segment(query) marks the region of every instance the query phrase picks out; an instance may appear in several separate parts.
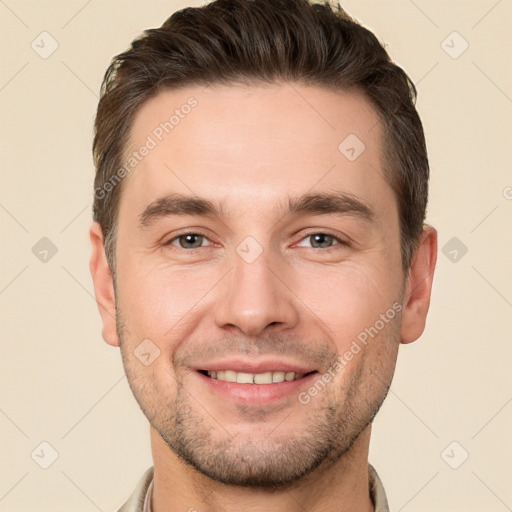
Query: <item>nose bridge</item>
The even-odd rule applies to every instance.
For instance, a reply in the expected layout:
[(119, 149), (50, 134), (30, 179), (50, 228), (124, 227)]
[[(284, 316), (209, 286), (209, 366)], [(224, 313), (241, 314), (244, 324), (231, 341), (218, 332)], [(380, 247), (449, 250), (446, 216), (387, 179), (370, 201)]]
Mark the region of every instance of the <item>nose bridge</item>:
[(262, 246), (257, 247), (251, 240), (246, 240), (239, 245), (233, 255), (232, 262), (233, 267), (229, 277), (224, 283), (220, 292), (215, 313), (215, 320), (219, 327), (235, 326), (248, 335), (256, 335), (272, 324), (280, 324), (281, 328), (292, 327), (299, 320), (292, 294), (278, 276), (277, 269), (271, 267), (276, 265), (269, 250), (263, 250)]

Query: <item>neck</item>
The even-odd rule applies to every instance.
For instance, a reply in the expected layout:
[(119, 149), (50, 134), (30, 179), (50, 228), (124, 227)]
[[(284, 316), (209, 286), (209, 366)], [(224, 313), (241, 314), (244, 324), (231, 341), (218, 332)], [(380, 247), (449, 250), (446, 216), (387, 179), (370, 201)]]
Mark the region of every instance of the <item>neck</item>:
[(335, 462), (323, 463), (312, 472), (284, 489), (257, 489), (231, 486), (217, 482), (201, 474), (174, 454), (154, 428), (150, 427), (151, 446), (154, 465), (152, 512), (198, 511), (211, 512), (237, 512), (241, 509), (248, 512), (258, 512), (270, 510), (278, 512), (302, 512), (306, 509), (310, 512), (373, 512), (374, 508), (370, 497), (368, 475), (368, 453), (371, 428), (371, 423), (358, 437), (347, 452)]

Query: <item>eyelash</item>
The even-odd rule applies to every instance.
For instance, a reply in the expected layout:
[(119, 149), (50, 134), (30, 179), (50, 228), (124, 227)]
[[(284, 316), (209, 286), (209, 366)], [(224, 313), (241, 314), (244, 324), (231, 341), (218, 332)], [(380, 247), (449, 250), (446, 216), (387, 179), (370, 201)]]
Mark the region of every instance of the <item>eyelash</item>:
[[(317, 231), (306, 234), (298, 241), (301, 242), (306, 239), (315, 235), (326, 235), (332, 238), (336, 243), (335, 245), (328, 247), (324, 249), (320, 248), (311, 247), (312, 250), (317, 251), (321, 251), (325, 252), (333, 250), (338, 246), (343, 247), (348, 247), (349, 243), (335, 235), (326, 231)], [(173, 246), (172, 242), (188, 235), (195, 235), (203, 238), (211, 242), (207, 236), (202, 234), (198, 232), (191, 231), (182, 233), (170, 239), (162, 245), (167, 246), (172, 246), (176, 249), (181, 250), (188, 252), (194, 252), (205, 247), (200, 247), (188, 249), (181, 247)]]

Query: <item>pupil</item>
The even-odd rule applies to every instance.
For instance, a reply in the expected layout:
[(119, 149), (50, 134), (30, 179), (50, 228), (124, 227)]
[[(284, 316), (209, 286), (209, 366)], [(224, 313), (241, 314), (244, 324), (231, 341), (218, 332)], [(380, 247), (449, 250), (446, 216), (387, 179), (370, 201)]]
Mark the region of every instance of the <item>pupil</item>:
[(322, 234), (316, 234), (318, 235), (313, 235), (315, 239), (315, 242), (319, 243), (321, 245), (325, 245), (326, 235)]
[(193, 246), (197, 246), (197, 239), (195, 243), (194, 244), (194, 239), (198, 238), (198, 235), (191, 234), (185, 235), (185, 244), (189, 244)]

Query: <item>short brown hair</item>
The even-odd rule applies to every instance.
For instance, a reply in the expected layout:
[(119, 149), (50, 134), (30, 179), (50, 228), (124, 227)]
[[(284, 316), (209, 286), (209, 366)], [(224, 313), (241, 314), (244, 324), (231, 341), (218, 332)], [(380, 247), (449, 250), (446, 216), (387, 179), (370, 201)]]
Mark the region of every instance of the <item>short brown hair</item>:
[(218, 0), (201, 7), (181, 9), (168, 18), (160, 28), (149, 29), (133, 41), (130, 48), (113, 59), (104, 76), (95, 122), (93, 153), (96, 168), (93, 217), (101, 226), (105, 240), (105, 252), (110, 267), (115, 276), (115, 246), (117, 217), (122, 186), (112, 186), (112, 180), (122, 165), (130, 130), (137, 112), (147, 100), (164, 90), (187, 86), (219, 84), (224, 85), (274, 83), (281, 81), (297, 82), (334, 90), (356, 90), (362, 92), (379, 114), (385, 129), (383, 164), (387, 180), (395, 194), (399, 211), (402, 269), (407, 271), (423, 228), (428, 197), (429, 167), (423, 127), (415, 107), (416, 88), (405, 72), (393, 62), (375, 35), (352, 18), (338, 5), (311, 3), (306, 0)]

